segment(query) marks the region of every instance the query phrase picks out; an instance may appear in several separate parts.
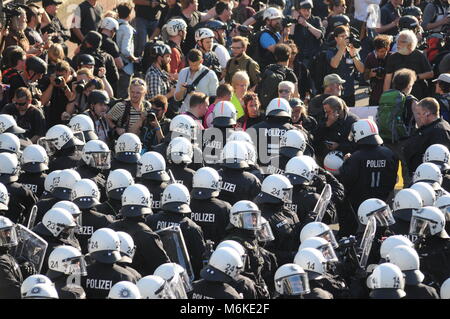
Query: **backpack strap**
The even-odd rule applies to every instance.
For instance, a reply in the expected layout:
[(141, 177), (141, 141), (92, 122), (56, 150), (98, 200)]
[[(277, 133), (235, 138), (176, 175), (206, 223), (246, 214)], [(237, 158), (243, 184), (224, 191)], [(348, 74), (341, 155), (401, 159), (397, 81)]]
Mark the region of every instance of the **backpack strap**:
[[(125, 103), (125, 108), (122, 117), (119, 122), (120, 124), (118, 125), (119, 127), (127, 129), (129, 125), (130, 115), (131, 106), (131, 102), (128, 100), (126, 100)], [(125, 128), (124, 126), (125, 124)]]

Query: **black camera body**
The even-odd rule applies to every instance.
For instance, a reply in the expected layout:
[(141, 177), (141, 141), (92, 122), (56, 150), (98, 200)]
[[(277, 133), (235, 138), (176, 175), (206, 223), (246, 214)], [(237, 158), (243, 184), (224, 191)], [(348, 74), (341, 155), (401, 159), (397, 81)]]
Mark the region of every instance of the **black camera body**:
[(376, 73), (376, 77), (381, 78), (385, 77), (386, 71), (384, 67), (378, 67), (372, 70)]
[(157, 116), (155, 112), (153, 111), (149, 111), (147, 115), (147, 121), (150, 123), (154, 121), (156, 118), (157, 120)]
[(196, 90), (196, 86), (192, 85), (193, 84), (189, 84), (184, 86), (186, 89), (186, 94), (190, 94), (192, 92)]
[(77, 81), (76, 84), (77, 84), (75, 88), (76, 92), (80, 94), (82, 94), (86, 87), (86, 81), (82, 80), (81, 81)]
[(345, 249), (343, 248), (348, 248), (355, 247), (357, 242), (356, 237), (354, 236), (350, 236), (348, 237), (344, 237), (341, 239), (340, 239), (338, 243), (339, 247), (340, 248)]
[(293, 24), (296, 24), (297, 23), (297, 19), (295, 19), (290, 16), (287, 16), (282, 19), (282, 27), (285, 28), (289, 27)]
[(56, 77), (54, 81), (56, 85), (60, 85), (62, 84), (64, 79), (63, 78), (62, 76), (57, 76), (59, 77)]
[(349, 43), (353, 45), (353, 47), (357, 49), (361, 48), (361, 42), (358, 37), (357, 35), (352, 32), (353, 33), (350, 33), (349, 39)]

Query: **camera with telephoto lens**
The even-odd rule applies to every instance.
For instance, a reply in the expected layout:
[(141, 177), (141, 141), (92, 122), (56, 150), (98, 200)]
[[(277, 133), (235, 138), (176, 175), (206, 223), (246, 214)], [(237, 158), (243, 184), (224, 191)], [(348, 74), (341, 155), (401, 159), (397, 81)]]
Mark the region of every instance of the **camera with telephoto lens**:
[(156, 113), (152, 110), (148, 112), (147, 116), (147, 120), (149, 123), (152, 122), (157, 119), (157, 117)]
[(376, 77), (381, 78), (385, 76), (386, 72), (385, 68), (381, 67), (378, 67), (373, 69), (373, 70), (376, 74)]
[(61, 76), (57, 76), (59, 77), (56, 77), (54, 81), (56, 85), (61, 85), (63, 82), (63, 77)]
[(86, 82), (85, 80), (81, 80), (76, 82), (76, 86), (75, 88), (76, 92), (80, 94), (85, 90), (86, 86)]
[(355, 33), (351, 32), (349, 38), (349, 43), (352, 44), (355, 49), (357, 49), (361, 48), (361, 43), (358, 36)]
[(193, 84), (189, 84), (184, 86), (186, 89), (186, 94), (190, 94), (192, 92), (196, 90), (196, 86), (192, 85)]

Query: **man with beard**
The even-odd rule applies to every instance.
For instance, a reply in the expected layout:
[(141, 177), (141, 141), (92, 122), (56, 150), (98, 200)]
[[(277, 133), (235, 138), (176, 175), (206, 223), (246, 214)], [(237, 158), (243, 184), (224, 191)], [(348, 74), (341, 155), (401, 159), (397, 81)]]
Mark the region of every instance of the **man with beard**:
[(171, 19), (167, 24), (166, 30), (169, 37), (167, 44), (172, 48), (171, 54), (170, 73), (174, 78), (178, 78), (178, 74), (181, 70), (185, 66), (184, 55), (181, 49), (181, 43), (185, 40), (187, 32), (187, 24), (181, 19)]
[(270, 7), (264, 11), (263, 18), (266, 24), (264, 29), (260, 31), (259, 35), (257, 35), (259, 54), (258, 61), (261, 69), (265, 68), (268, 65), (276, 63), (274, 55), (275, 45), (281, 41), (281, 36), (279, 32), (282, 30), (282, 20), (283, 16), (280, 10)]
[(227, 62), (225, 69), (225, 82), (230, 83), (234, 74), (239, 71), (246, 71), (250, 78), (250, 87), (254, 87), (259, 81), (260, 73), (260, 67), (257, 62), (247, 55), (246, 52), (248, 44), (248, 38), (237, 36), (232, 38), (232, 42), (231, 49), (233, 57)]
[(148, 89), (146, 98), (150, 99), (157, 95), (164, 95), (168, 100), (174, 96), (175, 89), (172, 87), (170, 78), (168, 73), (169, 69), (169, 65), (171, 60), (171, 49), (168, 45), (161, 43), (156, 43), (152, 48), (151, 52), (151, 56), (153, 61), (152, 65), (148, 69), (145, 78), (147, 85)]
[(230, 58), (230, 55), (225, 47), (227, 43), (226, 42), (227, 35), (226, 34), (227, 26), (224, 22), (217, 20), (211, 20), (206, 23), (205, 27), (213, 31), (215, 43), (214, 42), (212, 50), (217, 56), (223, 70), (225, 68), (227, 63)]

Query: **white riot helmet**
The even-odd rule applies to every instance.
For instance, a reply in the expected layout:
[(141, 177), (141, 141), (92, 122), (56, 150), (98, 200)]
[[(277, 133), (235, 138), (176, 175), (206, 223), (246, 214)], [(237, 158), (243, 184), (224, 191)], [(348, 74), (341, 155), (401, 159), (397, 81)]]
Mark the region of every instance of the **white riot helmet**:
[(380, 256), (385, 259), (392, 249), (398, 246), (403, 246), (414, 247), (414, 245), (406, 236), (400, 235), (392, 235), (394, 236), (390, 236), (384, 240), (381, 244), (380, 251)]
[(344, 162), (343, 156), (344, 157), (343, 153), (339, 151), (331, 151), (325, 156), (324, 161), (324, 168), (328, 171), (334, 175), (339, 175), (339, 171)]
[(82, 151), (82, 158), (85, 163), (89, 166), (101, 170), (106, 170), (111, 168), (111, 153), (107, 144), (100, 140), (91, 140), (85, 144)]
[(257, 163), (257, 151), (253, 143), (245, 142), (243, 142), (243, 143), (247, 150), (247, 156), (248, 160), (247, 161), (249, 165), (256, 165)]
[(237, 169), (241, 169), (248, 168), (248, 151), (246, 147), (243, 143), (236, 141), (227, 142), (223, 148), (221, 156), (222, 161), (221, 165), (228, 168)]
[(72, 169), (64, 169), (54, 177), (53, 182), (53, 187), (52, 196), (58, 199), (63, 200), (71, 200), (71, 194), (73, 186), (82, 179), (78, 172)]
[(432, 184), (434, 189), (434, 184), (436, 183), (441, 186), (443, 178), (442, 174), (439, 168), (436, 164), (430, 163), (422, 163), (422, 164), (418, 166), (414, 173), (413, 178), (413, 183), (420, 182), (424, 182)]
[(26, 147), (23, 152), (21, 158), (21, 169), (26, 172), (35, 173), (42, 172), (49, 169), (48, 167), (49, 159), (47, 155), (46, 151), (42, 146), (33, 144)]
[(45, 142), (46, 148), (48, 153), (53, 154), (55, 151), (72, 147), (79, 145), (84, 145), (83, 141), (82, 141), (75, 137), (73, 132), (67, 125), (58, 124), (51, 127), (47, 132), (45, 138)]
[(99, 27), (99, 29), (106, 29), (112, 31), (117, 31), (119, 28), (119, 24), (117, 20), (111, 17), (106, 17), (101, 20)]
[(239, 242), (232, 240), (224, 240), (219, 243), (216, 248), (217, 249), (224, 247), (229, 247), (233, 249), (241, 256), (243, 264), (245, 265), (246, 264), (247, 254), (245, 249)]
[(319, 237), (310, 237), (301, 243), (299, 250), (306, 248), (314, 248), (320, 251), (328, 262), (333, 263), (338, 262), (338, 259), (334, 250), (330, 242), (329, 243), (326, 239)]
[(19, 156), (20, 156), (21, 152), (20, 151), (20, 139), (15, 135), (11, 133), (4, 133), (0, 134), (0, 152), (5, 152), (15, 154)]
[(0, 211), (3, 211), (8, 210), (9, 200), (10, 200), (8, 191), (6, 187), (3, 183), (0, 183)]
[(214, 38), (214, 33), (211, 29), (207, 28), (199, 28), (195, 33), (195, 41), (197, 42), (207, 38)]
[(177, 36), (180, 31), (186, 31), (187, 29), (187, 25), (185, 21), (181, 19), (173, 19), (169, 21), (168, 21), (166, 25), (166, 30), (169, 36)]
[(310, 280), (320, 279), (322, 275), (326, 273), (327, 269), (327, 261), (320, 251), (314, 248), (305, 248), (298, 251), (294, 259), (294, 263), (298, 265), (308, 272), (308, 276)]
[(213, 116), (213, 127), (224, 128), (231, 127), (236, 124), (237, 118), (237, 113), (236, 108), (231, 102), (227, 101), (221, 101), (214, 105)]
[(71, 194), (71, 198), (74, 203), (81, 209), (89, 209), (100, 204), (100, 193), (97, 184), (91, 180), (87, 179), (82, 179), (73, 186)]
[(208, 265), (202, 269), (200, 274), (202, 278), (209, 281), (226, 282), (230, 282), (237, 279), (242, 270), (244, 266), (242, 259), (238, 252), (234, 249), (229, 247), (224, 247), (215, 250), (211, 256), (209, 260)]
[(290, 118), (292, 114), (292, 110), (290, 105), (288, 101), (286, 99), (282, 98), (275, 98), (271, 100), (266, 109), (266, 114), (265, 112), (266, 117), (270, 116), (279, 117), (286, 117)]
[(422, 206), (422, 199), (420, 195), (416, 190), (412, 189), (401, 189), (395, 196), (393, 202), (393, 211), (397, 214), (404, 210), (410, 212), (414, 209), (420, 209)]
[[(407, 294), (404, 291), (404, 287), (405, 283), (404, 280), (404, 276), (399, 267), (393, 264), (389, 263), (384, 263), (377, 266), (376, 267), (371, 275), (367, 279), (367, 284), (368, 288), (373, 290), (382, 289), (396, 289), (399, 297), (403, 297)], [(373, 291), (370, 296), (376, 296)]]
[(436, 199), (436, 194), (432, 186), (427, 183), (423, 182), (418, 182), (413, 184), (410, 188), (417, 191), (420, 195), (422, 199), (423, 205), (424, 206), (433, 206)]
[(219, 196), (222, 179), (216, 170), (210, 167), (202, 167), (196, 171), (193, 177), (193, 189), (191, 193), (193, 198), (200, 199), (206, 199)]
[(134, 184), (134, 180), (132, 174), (126, 170), (122, 169), (117, 169), (110, 172), (107, 179), (106, 189), (108, 197), (115, 200), (121, 200), (121, 197), (125, 189), (129, 186)]
[(440, 291), (440, 295), (441, 299), (450, 299), (450, 278), (446, 279), (441, 286)]
[(291, 158), (298, 155), (302, 155), (306, 148), (306, 138), (303, 132), (293, 129), (288, 131), (280, 138), (280, 148), (279, 153), (284, 156)]
[(358, 216), (359, 220), (362, 225), (367, 225), (370, 218), (375, 217), (378, 226), (387, 226), (391, 225), (395, 223), (395, 219), (393, 217), (392, 212), (389, 206), (383, 201), (377, 198), (372, 198), (366, 200), (361, 203), (358, 209)]
[(257, 196), (254, 201), (258, 204), (267, 203), (275, 203), (273, 204), (282, 203), (292, 203), (292, 195), (293, 187), (291, 183), (288, 178), (282, 175), (278, 174), (273, 174), (266, 177), (263, 182), (261, 188), (261, 192)]
[(86, 142), (93, 140), (98, 140), (98, 136), (95, 132), (95, 128), (94, 123), (90, 116), (83, 114), (78, 114), (73, 117), (69, 121), (68, 125), (73, 132), (76, 133), (82, 133)]
[(420, 263), (419, 256), (415, 249), (411, 247), (403, 245), (401, 245), (392, 249), (387, 256), (387, 261), (399, 267), (401, 271), (405, 274), (405, 283), (409, 285), (417, 285), (422, 282), (424, 278), (424, 274), (420, 270)]
[(300, 234), (300, 241), (303, 242), (309, 238), (314, 237), (320, 237), (325, 239), (331, 243), (333, 247), (333, 248), (337, 248), (338, 244), (332, 231), (329, 227), (329, 226), (321, 222), (310, 222), (303, 227)]
[[(435, 204), (436, 208), (437, 206), (445, 216), (447, 222), (450, 221), (450, 195), (443, 195), (436, 200)], [(0, 193), (1, 195), (1, 190)]]
[(282, 13), (279, 9), (272, 7), (266, 8), (263, 14), (263, 20), (269, 19), (270, 20), (281, 18), (283, 18), (283, 14)]
[(56, 238), (67, 238), (71, 236), (76, 226), (75, 220), (71, 213), (61, 208), (52, 208), (44, 214), (41, 224), (36, 227), (43, 227), (49, 232)]
[(96, 230), (88, 241), (88, 245), (89, 255), (98, 262), (108, 264), (113, 264), (121, 259), (120, 250), (120, 239), (118, 234), (114, 230), (107, 228), (103, 228)]
[(113, 286), (110, 290), (107, 298), (110, 299), (140, 299), (142, 298), (140, 292), (138, 288), (134, 283), (127, 281), (120, 281), (113, 285)]
[(58, 294), (53, 284), (48, 284), (44, 283), (42, 284), (37, 284), (32, 287), (27, 293), (24, 299), (59, 299)]
[(256, 204), (250, 201), (246, 200), (242, 200), (235, 203), (232, 207), (230, 211), (230, 222), (234, 227), (242, 229), (251, 230), (257, 230), (261, 228), (261, 212)]
[(410, 224), (409, 235), (415, 235), (419, 237), (427, 237), (435, 235), (438, 235), (443, 238), (448, 238), (448, 235), (445, 230), (445, 217), (439, 208), (431, 206), (425, 206), (419, 210), (413, 212)]
[(377, 124), (373, 120), (369, 119), (361, 119), (353, 123), (351, 132), (348, 140), (354, 141), (358, 144), (367, 145), (379, 145), (383, 144), (383, 139), (379, 136), (379, 132)]
[(171, 184), (166, 187), (163, 192), (161, 200), (162, 204), (162, 210), (170, 212), (181, 213), (191, 213), (190, 202), (190, 195), (187, 187), (181, 184), (175, 183), (176, 184)]
[[(48, 262), (49, 276), (52, 275), (52, 272), (60, 273), (67, 275), (72, 275), (87, 276), (86, 265), (84, 257), (78, 249), (74, 247), (66, 245), (61, 245), (63, 246), (58, 246), (53, 249), (48, 258)], [(53, 273), (53, 275), (57, 276), (57, 274)]]
[(285, 174), (293, 185), (309, 184), (312, 180), (315, 174), (315, 170), (310, 161), (307, 161), (305, 156), (295, 156), (288, 161), (285, 168)]
[[(46, 177), (44, 181), (44, 188), (47, 193), (52, 193), (54, 186), (54, 179), (63, 171), (61, 170), (56, 170), (51, 172), (46, 176)], [(81, 180), (81, 177), (80, 178)]]
[(307, 273), (299, 265), (292, 263), (288, 263), (278, 268), (274, 276), (275, 288), (278, 294), (283, 295), (292, 295), (296, 296), (310, 293), (309, 281)]
[(227, 137), (227, 142), (232, 141), (248, 142), (252, 144), (253, 144), (253, 141), (251, 137), (247, 132), (243, 131), (232, 131), (228, 138)]
[(170, 289), (174, 294), (177, 299), (188, 299), (187, 293), (193, 290), (188, 274), (185, 269), (181, 266), (175, 263), (163, 263), (154, 271), (154, 275), (162, 278), (168, 282)]
[(315, 159), (310, 156), (304, 155), (298, 156), (310, 164), (312, 169), (313, 169), (314, 176), (318, 175), (319, 171), (319, 166), (315, 160)]
[(160, 153), (156, 152), (145, 152), (141, 157), (138, 162), (137, 177), (139, 177), (146, 180), (150, 180), (164, 182), (169, 182), (170, 178), (166, 171), (166, 162), (164, 158)]
[(197, 132), (198, 128), (197, 124), (193, 118), (185, 114), (181, 114), (174, 117), (170, 122), (169, 131), (173, 133), (172, 138), (179, 136), (185, 137), (191, 140), (195, 140), (197, 137)]
[(172, 162), (176, 164), (180, 164), (183, 163), (188, 164), (192, 163), (193, 155), (193, 146), (191, 142), (187, 138), (181, 137), (174, 137), (170, 142), (167, 148), (166, 154), (168, 161)]
[(18, 180), (20, 168), (19, 162), (18, 158), (16, 154), (6, 153), (0, 153), (0, 182), (5, 184), (9, 184)]
[(26, 132), (25, 130), (18, 126), (13, 116), (12, 116), (8, 114), (0, 114), (0, 133), (4, 133), (7, 132), (15, 134), (22, 134)]
[(430, 146), (426, 149), (426, 150), (423, 157), (423, 162), (430, 162), (435, 164), (438, 165), (441, 170), (446, 170), (450, 169), (450, 153), (449, 149), (445, 146), (441, 144), (434, 144)]
[(122, 207), (120, 210), (120, 214), (125, 217), (134, 217), (146, 215), (152, 213), (151, 207), (153, 198), (147, 187), (143, 185), (139, 184), (134, 184), (127, 187), (123, 193), (121, 198), (122, 202)]
[(270, 224), (262, 215), (261, 218), (261, 227), (258, 231), (257, 229), (257, 238), (258, 242), (264, 243), (269, 242), (275, 240)]
[(115, 158), (121, 162), (130, 163), (134, 164), (138, 162), (142, 148), (141, 142), (139, 138), (136, 134), (130, 133), (123, 133), (117, 140), (115, 146), (115, 154), (116, 152)]
[(60, 201), (56, 203), (55, 203), (52, 208), (61, 208), (69, 212), (73, 217), (79, 229), (75, 229), (75, 232), (82, 230), (80, 229), (82, 224), (81, 217), (81, 212), (78, 206), (74, 203), (70, 201)]
[(21, 294), (22, 298), (24, 298), (30, 289), (34, 286), (38, 284), (42, 284), (51, 285), (53, 284), (51, 280), (46, 276), (41, 274), (36, 274), (28, 277), (22, 282), (21, 287)]
[(122, 231), (117, 231), (119, 232), (116, 232), (119, 237), (120, 241), (120, 249), (119, 249), (122, 256), (121, 262), (129, 263), (130, 264), (132, 263), (136, 248), (133, 238), (127, 233)]
[(137, 287), (138, 287), (142, 297), (142, 299), (176, 299), (167, 282), (162, 278), (158, 276), (153, 275), (149, 275), (140, 279), (137, 283)]
[(15, 227), (15, 225), (9, 218), (2, 216), (0, 216), (0, 247), (13, 247), (18, 245), (18, 239)]

